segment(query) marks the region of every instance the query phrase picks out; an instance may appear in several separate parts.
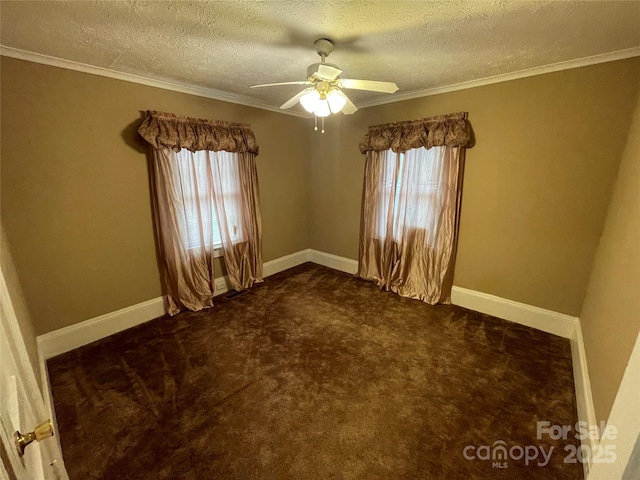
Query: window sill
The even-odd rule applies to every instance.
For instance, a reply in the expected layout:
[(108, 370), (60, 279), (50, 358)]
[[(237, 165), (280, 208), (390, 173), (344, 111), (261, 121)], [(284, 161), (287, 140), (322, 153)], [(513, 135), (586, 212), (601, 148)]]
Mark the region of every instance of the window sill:
[[(224, 253), (221, 242), (220, 244), (215, 244), (213, 245), (211, 250), (210, 250), (211, 246), (207, 246), (207, 251), (211, 251), (213, 252), (213, 258), (217, 258), (225, 256), (224, 255)], [(191, 247), (186, 250), (193, 250), (202, 248), (198, 246), (196, 247)]]

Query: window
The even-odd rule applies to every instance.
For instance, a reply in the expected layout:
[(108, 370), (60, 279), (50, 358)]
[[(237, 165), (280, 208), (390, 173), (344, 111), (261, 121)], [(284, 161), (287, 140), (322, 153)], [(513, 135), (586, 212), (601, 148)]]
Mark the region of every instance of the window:
[(184, 117), (150, 110), (139, 128), (139, 134), (153, 146), (151, 164), (151, 182), (156, 236), (169, 313), (173, 314), (186, 309), (195, 311), (212, 306), (212, 299), (215, 292), (217, 262), (211, 262), (222, 242), (224, 249), (224, 262), (229, 281), (234, 289), (241, 290), (249, 288), (262, 280), (261, 220), (259, 204), (256, 159), (258, 148), (254, 134), (248, 124)]
[(438, 148), (426, 149), (423, 147), (402, 153), (396, 153), (391, 150), (386, 152), (384, 171), (380, 174), (384, 177), (380, 185), (382, 189), (379, 196), (380, 200), (377, 213), (377, 233), (379, 238), (386, 238), (389, 227), (393, 238), (398, 239), (402, 237), (402, 232), (407, 229), (422, 229), (434, 223), (435, 207), (438, 193), (439, 179), (441, 172), (441, 163), (437, 161), (438, 156)]
[[(358, 147), (365, 155), (358, 270), (357, 275), (361, 278), (375, 281), (379, 287), (432, 304), (449, 301), (457, 237), (465, 147), (473, 143), (473, 137), (468, 120), (465, 112), (456, 114), (371, 126)], [(389, 151), (389, 147), (406, 145), (416, 147), (401, 153)]]
[[(180, 199), (183, 209), (183, 215), (179, 215), (180, 229), (183, 233), (182, 237), (186, 248), (191, 249), (204, 247), (208, 249), (213, 248), (217, 257), (221, 252), (222, 243), (220, 229), (220, 224), (213, 201), (214, 190), (225, 192), (219, 198), (223, 203), (225, 211), (232, 212), (227, 216), (228, 226), (233, 241), (238, 240), (241, 236), (239, 204), (240, 184), (236, 154), (223, 151), (216, 152), (202, 151), (193, 152), (183, 149), (175, 155), (179, 167), (175, 173), (176, 185), (180, 185)], [(215, 189), (215, 182), (223, 182), (224, 189)], [(213, 175), (214, 168), (219, 174)], [(224, 161), (226, 168), (221, 168)], [(225, 171), (224, 176), (219, 172)]]

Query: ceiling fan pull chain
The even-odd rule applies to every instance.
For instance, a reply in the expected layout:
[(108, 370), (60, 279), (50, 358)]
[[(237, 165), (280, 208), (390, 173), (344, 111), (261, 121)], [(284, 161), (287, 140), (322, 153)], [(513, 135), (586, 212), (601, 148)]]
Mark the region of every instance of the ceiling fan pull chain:
[(322, 118), (322, 128), (321, 133), (325, 134), (323, 133), (325, 133), (324, 130), (324, 120), (325, 120), (323, 116)]
[(317, 119), (318, 117), (314, 115), (314, 130), (316, 131), (318, 130), (317, 123)]

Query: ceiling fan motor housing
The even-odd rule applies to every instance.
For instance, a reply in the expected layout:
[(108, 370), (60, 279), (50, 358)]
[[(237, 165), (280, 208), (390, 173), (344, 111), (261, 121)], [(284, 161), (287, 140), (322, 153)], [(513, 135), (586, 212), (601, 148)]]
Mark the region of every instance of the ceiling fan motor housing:
[(328, 63), (315, 63), (307, 66), (307, 78), (309, 81), (320, 80), (327, 80), (322, 77), (319, 73), (319, 66), (329, 66), (338, 69), (337, 65)]

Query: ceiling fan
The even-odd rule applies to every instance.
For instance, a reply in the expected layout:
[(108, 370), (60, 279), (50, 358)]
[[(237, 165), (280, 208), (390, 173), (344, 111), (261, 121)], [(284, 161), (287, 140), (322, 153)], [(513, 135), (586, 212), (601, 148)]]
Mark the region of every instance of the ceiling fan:
[(389, 93), (395, 93), (398, 89), (396, 83), (368, 80), (346, 79), (338, 78), (342, 72), (335, 64), (325, 63), (326, 57), (335, 49), (331, 40), (322, 37), (314, 42), (317, 53), (321, 58), (321, 62), (312, 64), (307, 69), (307, 81), (299, 81), (254, 85), (249, 88), (256, 88), (286, 85), (309, 85), (309, 87), (303, 90), (281, 105), (280, 109), (287, 109), (300, 102), (304, 109), (318, 117), (325, 117), (333, 113), (337, 113), (341, 111), (345, 114), (354, 114), (358, 109), (343, 92), (342, 89), (362, 90)]

